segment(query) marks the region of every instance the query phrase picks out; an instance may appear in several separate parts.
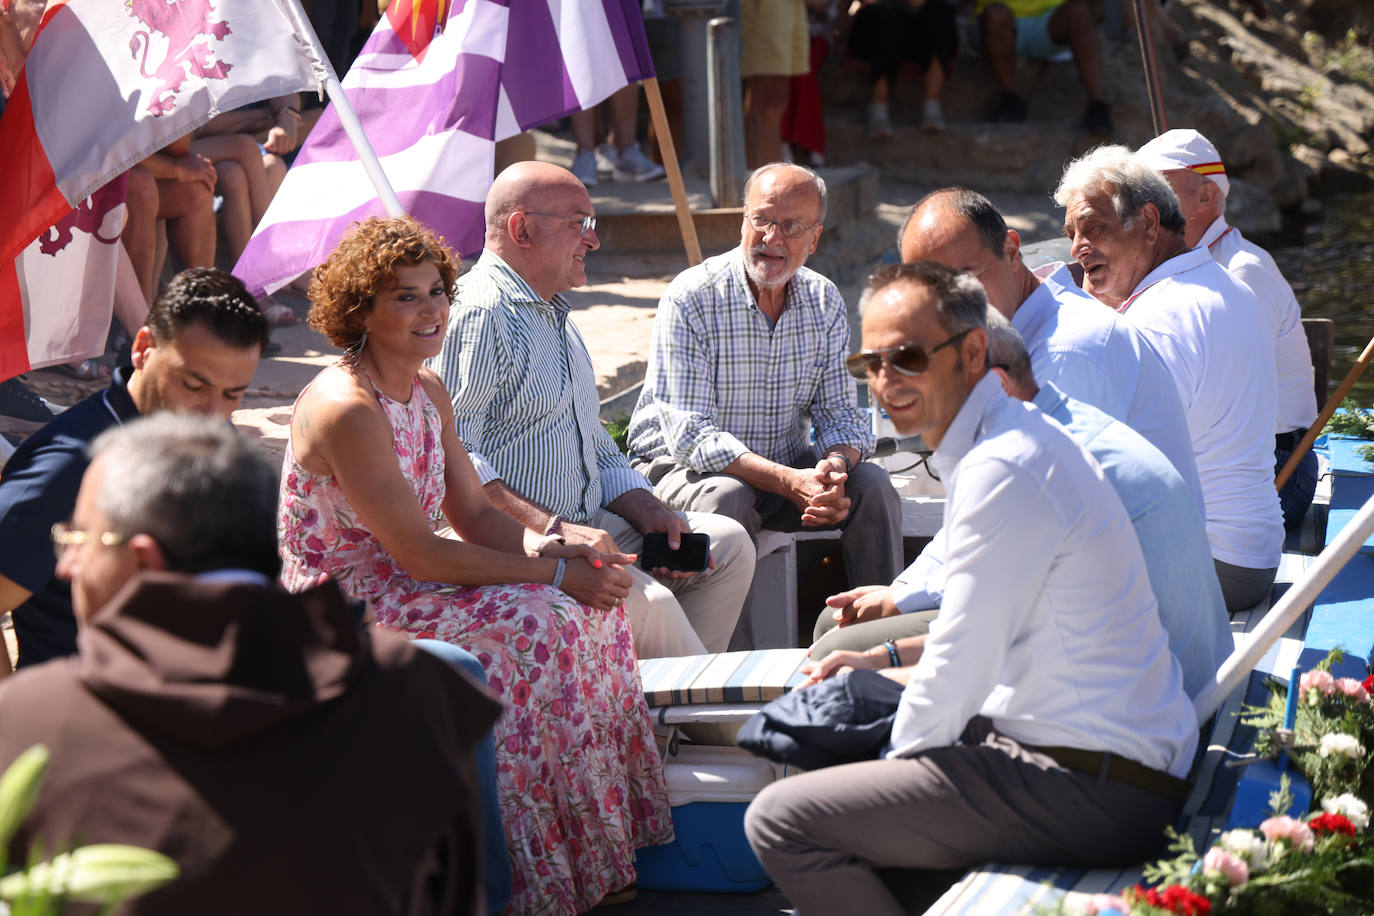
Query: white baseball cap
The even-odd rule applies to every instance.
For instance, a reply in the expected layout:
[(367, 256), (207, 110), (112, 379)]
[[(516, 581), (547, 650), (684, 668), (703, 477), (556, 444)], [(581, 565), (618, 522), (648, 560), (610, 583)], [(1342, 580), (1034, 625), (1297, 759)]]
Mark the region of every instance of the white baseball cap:
[(1225, 197), (1229, 191), (1229, 181), (1217, 148), (1204, 136), (1194, 129), (1171, 129), (1140, 147), (1136, 152), (1141, 161), (1157, 171), (1188, 169), (1206, 177), (1215, 183)]

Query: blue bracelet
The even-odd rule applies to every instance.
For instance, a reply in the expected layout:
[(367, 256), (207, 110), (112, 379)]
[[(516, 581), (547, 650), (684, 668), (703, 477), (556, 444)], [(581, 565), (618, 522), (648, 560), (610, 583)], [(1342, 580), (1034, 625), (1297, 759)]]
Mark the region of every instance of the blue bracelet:
[(552, 587), (556, 588), (560, 588), (566, 572), (567, 562), (566, 558), (557, 558), (556, 570), (551, 583)]
[(891, 663), (891, 667), (901, 667), (901, 662), (899, 653), (896, 645), (894, 641), (889, 639), (884, 641), (882, 645), (886, 648)]

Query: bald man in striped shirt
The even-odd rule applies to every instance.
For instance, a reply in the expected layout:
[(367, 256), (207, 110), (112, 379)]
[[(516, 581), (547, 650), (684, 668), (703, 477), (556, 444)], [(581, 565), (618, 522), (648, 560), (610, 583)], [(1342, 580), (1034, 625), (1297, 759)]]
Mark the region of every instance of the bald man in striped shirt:
[(754, 547), (739, 523), (719, 515), (673, 512), (654, 496), (649, 482), (632, 468), (601, 425), (595, 377), (586, 345), (568, 315), (570, 306), (561, 293), (586, 283), (585, 257), (598, 248), (593, 207), (585, 187), (571, 172), (549, 163), (521, 162), (506, 169), (496, 179), (487, 197), (485, 250), (473, 268), (460, 279), (443, 351), (433, 362), (453, 398), (457, 427), (493, 503), (529, 528), (591, 545), (607, 553), (638, 553), (645, 533), (663, 532), (674, 550), (685, 532), (706, 533), (711, 541), (709, 568), (699, 573), (630, 569), (635, 581), (626, 603), (639, 657), (676, 656), (726, 650), (754, 574)]

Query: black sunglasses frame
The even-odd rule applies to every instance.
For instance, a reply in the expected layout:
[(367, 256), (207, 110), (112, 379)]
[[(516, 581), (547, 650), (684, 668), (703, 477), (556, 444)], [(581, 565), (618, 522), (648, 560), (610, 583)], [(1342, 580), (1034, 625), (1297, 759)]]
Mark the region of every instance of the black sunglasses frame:
[[(896, 373), (909, 377), (916, 377), (927, 371), (932, 356), (937, 352), (956, 343), (973, 330), (969, 328), (955, 334), (929, 350), (914, 344), (906, 344), (893, 347), (861, 351), (846, 358), (846, 369), (857, 379), (863, 380), (875, 375), (884, 363)], [(913, 362), (918, 364), (911, 368), (904, 367), (898, 362)]]

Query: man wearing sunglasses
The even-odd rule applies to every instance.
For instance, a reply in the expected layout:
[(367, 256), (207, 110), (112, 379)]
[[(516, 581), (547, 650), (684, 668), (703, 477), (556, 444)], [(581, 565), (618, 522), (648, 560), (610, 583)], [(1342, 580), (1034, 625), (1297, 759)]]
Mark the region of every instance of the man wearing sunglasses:
[(1068, 395), (1093, 406), (1133, 428), (1166, 455), (1192, 490), (1200, 512), (1204, 504), (1184, 411), (1166, 366), (1136, 330), (1079, 288), (1065, 265), (1058, 261), (1030, 271), (1021, 257), (1019, 235), (985, 196), (957, 186), (930, 193), (912, 208), (899, 234), (899, 248), (903, 262), (929, 260), (971, 273), (983, 286), (991, 304), (1011, 322), (1025, 342), (1037, 379), (1052, 382)]
[(453, 398), (457, 428), (492, 502), (528, 528), (594, 547), (604, 553), (639, 553), (645, 533), (666, 533), (669, 547), (677, 551), (684, 532), (704, 533), (711, 539), (707, 569), (698, 572), (628, 567), (633, 583), (625, 601), (639, 657), (679, 656), (726, 650), (753, 576), (754, 550), (746, 533), (731, 519), (699, 513), (676, 513), (655, 497), (647, 480), (630, 466), (600, 422), (596, 383), (590, 355), (575, 325), (567, 318), (571, 307), (562, 293), (587, 283), (585, 258), (600, 246), (588, 189), (570, 171), (549, 163), (521, 162), (507, 168), (495, 179), (485, 203), (486, 237), (482, 257), (458, 282), (443, 350), (432, 363)]
[(740, 521), (753, 537), (763, 528), (840, 527), (845, 568), (851, 585), (891, 580), (901, 566), (900, 502), (884, 469), (861, 460), (872, 452), (869, 415), (857, 407), (856, 385), (844, 369), (849, 339), (848, 311), (834, 283), (804, 265), (819, 243), (825, 214), (825, 184), (811, 169), (777, 162), (753, 172), (746, 184), (740, 246), (679, 274), (662, 297), (655, 320), (645, 384), (629, 426), (629, 448), (661, 499), (674, 508), (720, 513)]
[[(936, 450), (931, 460), (946, 484), (947, 583), (943, 605), (920, 652), (906, 651), (888, 668), (837, 675), (871, 697), (884, 674), (902, 686), (890, 700), (896, 716), (882, 758), (813, 770), (767, 785), (746, 811), (745, 830), (761, 863), (788, 899), (811, 912), (891, 916), (921, 910), (955, 879), (949, 872), (988, 862), (1106, 866), (1138, 861), (1155, 852), (1184, 798), (1197, 735), (1197, 722), (1157, 612), (1142, 554), (1124, 507), (1096, 462), (1055, 421), (1007, 394), (985, 360), (987, 300), (976, 280), (940, 265), (924, 262), (882, 267), (869, 283), (862, 308), (864, 353), (876, 355), (869, 387), (903, 435), (919, 434)], [(891, 867), (917, 869), (923, 901), (896, 898), (876, 872)], [(922, 372), (901, 350), (914, 346), (928, 354)]]

